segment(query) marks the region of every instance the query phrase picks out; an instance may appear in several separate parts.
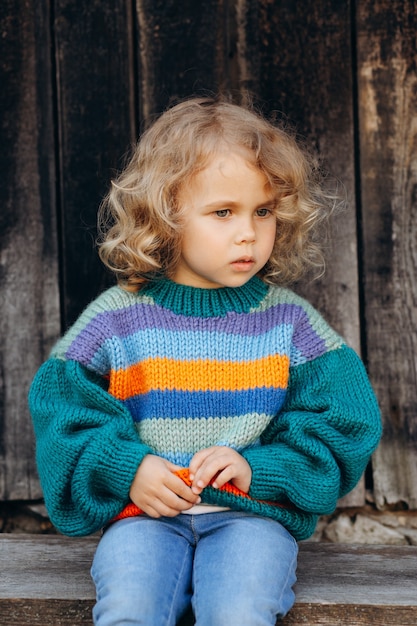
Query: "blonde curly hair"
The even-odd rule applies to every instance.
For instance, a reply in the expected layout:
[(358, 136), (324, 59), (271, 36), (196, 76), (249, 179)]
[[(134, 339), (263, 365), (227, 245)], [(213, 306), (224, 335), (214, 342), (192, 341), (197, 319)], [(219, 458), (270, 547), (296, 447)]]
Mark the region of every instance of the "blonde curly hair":
[(193, 98), (168, 109), (142, 136), (126, 168), (112, 184), (111, 189), (100, 208), (98, 217), (99, 237), (98, 242), (100, 258), (107, 267), (115, 273), (120, 284), (130, 290), (138, 289), (140, 285), (159, 276), (170, 276), (177, 264), (181, 251), (182, 213), (177, 201), (179, 191), (197, 173), (204, 169), (212, 157), (225, 147), (243, 149), (252, 156), (253, 164), (266, 176), (277, 203), (276, 215), (277, 223), (276, 241), (269, 261), (261, 273), (264, 280), (270, 283), (287, 284), (298, 279), (309, 270), (314, 270), (317, 276), (324, 271), (324, 258), (321, 247), (321, 228), (329, 214), (333, 201), (320, 185), (319, 170), (315, 161), (298, 143), (291, 133), (271, 123), (254, 110), (221, 100), (205, 98)]

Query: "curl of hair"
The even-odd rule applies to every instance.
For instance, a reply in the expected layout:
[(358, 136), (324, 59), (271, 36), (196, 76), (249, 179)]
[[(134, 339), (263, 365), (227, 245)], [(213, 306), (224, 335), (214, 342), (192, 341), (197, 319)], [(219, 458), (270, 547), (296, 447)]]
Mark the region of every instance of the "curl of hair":
[(224, 150), (243, 149), (255, 166), (265, 174), (276, 200), (277, 235), (272, 255), (262, 272), (264, 280), (271, 283), (287, 284), (296, 280), (311, 270), (318, 276), (324, 272), (324, 258), (322, 250), (327, 219), (335, 202), (334, 196), (324, 190), (316, 160), (300, 146), (291, 133), (271, 123), (252, 109), (239, 106), (225, 101), (206, 98), (195, 98), (181, 103), (168, 110), (142, 135), (126, 168), (112, 184), (110, 191), (100, 207), (98, 218), (99, 234), (99, 254), (104, 264), (115, 273), (120, 284), (131, 290), (137, 289), (145, 282), (159, 276), (170, 276), (178, 261), (181, 249), (182, 214), (177, 199), (180, 188), (205, 167), (213, 156)]

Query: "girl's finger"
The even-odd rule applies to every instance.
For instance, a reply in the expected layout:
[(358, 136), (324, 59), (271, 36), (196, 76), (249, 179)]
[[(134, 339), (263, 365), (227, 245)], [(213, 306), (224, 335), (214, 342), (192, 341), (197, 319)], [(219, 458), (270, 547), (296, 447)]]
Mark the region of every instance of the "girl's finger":
[(194, 455), (190, 463), (189, 468), (190, 475), (190, 480), (194, 480), (194, 477), (208, 457), (215, 453), (216, 447), (206, 448), (201, 450)]

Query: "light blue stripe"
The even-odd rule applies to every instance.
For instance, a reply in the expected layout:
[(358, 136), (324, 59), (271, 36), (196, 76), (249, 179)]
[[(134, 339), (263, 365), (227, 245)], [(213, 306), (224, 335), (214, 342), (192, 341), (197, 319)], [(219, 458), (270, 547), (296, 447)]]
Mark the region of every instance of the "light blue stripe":
[[(141, 331), (124, 338), (111, 338), (106, 340), (102, 349), (109, 354), (112, 362), (123, 359), (125, 368), (135, 364), (145, 358), (163, 358), (192, 360), (197, 359), (205, 359), (236, 362), (248, 361), (262, 358), (275, 354), (283, 355), (289, 354), (292, 331), (292, 324), (283, 324), (265, 333), (253, 337), (234, 335), (223, 333), (193, 332), (160, 330), (153, 328)], [(99, 358), (97, 352), (92, 361), (97, 364)], [(122, 353), (117, 354), (116, 349), (122, 348)]]
[(159, 457), (160, 456), (177, 465), (182, 468), (188, 468), (190, 464), (191, 460), (194, 455), (193, 453), (186, 453), (174, 452), (170, 451), (170, 452), (159, 453)]

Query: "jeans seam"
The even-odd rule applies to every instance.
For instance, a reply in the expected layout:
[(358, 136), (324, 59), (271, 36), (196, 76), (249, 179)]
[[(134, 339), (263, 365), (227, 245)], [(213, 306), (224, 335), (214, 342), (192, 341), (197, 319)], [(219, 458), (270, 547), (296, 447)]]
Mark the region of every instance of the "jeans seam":
[[(177, 577), (175, 589), (173, 596), (168, 616), (168, 620), (167, 625), (172, 624), (176, 625), (178, 616), (173, 615), (174, 608), (177, 604), (176, 600), (178, 596), (178, 591), (180, 587), (180, 582), (183, 578), (183, 574), (187, 561), (187, 555), (185, 552), (182, 561), (182, 565)], [(190, 551), (192, 547), (187, 547), (186, 552)], [(172, 620), (174, 616), (174, 622)]]
[(194, 546), (196, 547), (199, 537), (195, 527), (195, 524), (194, 515), (191, 515), (190, 526), (194, 540)]

